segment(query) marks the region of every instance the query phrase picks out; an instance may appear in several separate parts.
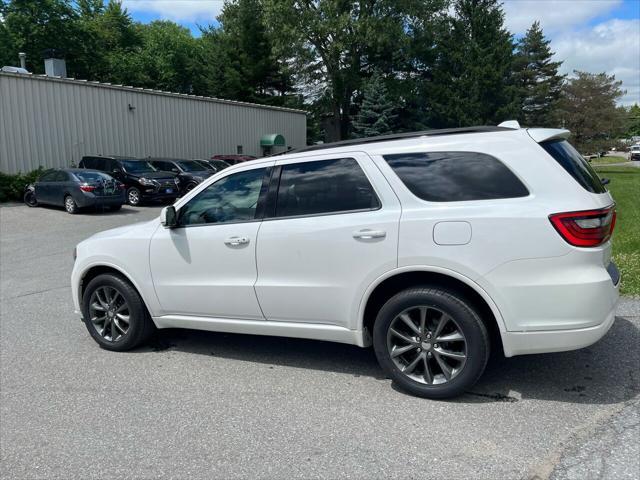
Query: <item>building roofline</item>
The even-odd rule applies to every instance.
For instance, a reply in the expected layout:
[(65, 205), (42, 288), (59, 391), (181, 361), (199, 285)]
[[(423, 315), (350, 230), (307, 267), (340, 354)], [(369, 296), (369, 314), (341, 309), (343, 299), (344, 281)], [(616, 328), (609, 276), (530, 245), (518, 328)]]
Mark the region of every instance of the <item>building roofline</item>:
[(440, 129), (412, 132), (408, 132), (346, 140), (336, 142), (313, 145), (282, 153), (298, 153), (329, 149), (350, 146), (354, 146), (363, 144), (376, 143), (388, 141), (403, 140), (428, 136), (439, 136), (460, 134), (481, 133), (500, 132), (513, 131), (512, 128), (493, 126), (478, 126), (474, 127), (469, 127)]
[(204, 101), (240, 106), (265, 109), (306, 115), (308, 112), (304, 110), (237, 101), (197, 95), (187, 94), (130, 86), (71, 78), (55, 77), (42, 74), (4, 72), (0, 71), (0, 77), (4, 76), (25, 79), (47, 81), (64, 83), (97, 88), (103, 88), (156, 95)]

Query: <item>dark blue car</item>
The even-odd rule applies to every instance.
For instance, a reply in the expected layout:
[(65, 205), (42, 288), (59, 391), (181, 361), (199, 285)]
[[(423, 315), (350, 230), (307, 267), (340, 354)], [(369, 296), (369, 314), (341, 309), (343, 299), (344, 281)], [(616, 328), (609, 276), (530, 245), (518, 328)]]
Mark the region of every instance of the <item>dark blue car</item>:
[(113, 210), (119, 210), (125, 202), (125, 192), (124, 185), (105, 173), (95, 170), (67, 168), (63, 169), (48, 170), (34, 183), (25, 187), (24, 200), (28, 206), (34, 207), (40, 204), (63, 206), (69, 214), (75, 214), (82, 208), (88, 207), (109, 208)]

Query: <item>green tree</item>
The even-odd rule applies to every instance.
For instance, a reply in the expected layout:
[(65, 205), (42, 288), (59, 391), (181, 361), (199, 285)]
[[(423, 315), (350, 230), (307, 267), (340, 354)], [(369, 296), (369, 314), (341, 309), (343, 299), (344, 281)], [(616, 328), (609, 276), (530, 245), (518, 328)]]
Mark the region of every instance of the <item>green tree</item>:
[(520, 104), (522, 109), (518, 118), (523, 125), (530, 126), (553, 126), (553, 113), (560, 97), (564, 76), (557, 73), (562, 63), (551, 61), (554, 54), (550, 48), (550, 40), (546, 39), (538, 21), (536, 21), (518, 42), (514, 62), (514, 78)]
[(636, 103), (627, 109), (625, 113), (626, 121), (626, 137), (640, 136), (640, 106)]
[(511, 79), (514, 46), (511, 35), (504, 26), (504, 14), (498, 0), (456, 0), (454, 6), (454, 15), (450, 17), (438, 45), (437, 59), (432, 70), (433, 78), (428, 87), (431, 94), (430, 121), (432, 127), (453, 127), (483, 124), (494, 124), (514, 116), (516, 109), (515, 94)]
[(205, 63), (205, 79), (208, 89), (213, 95), (237, 100), (277, 104), (288, 104), (286, 95), (292, 93), (293, 87), (285, 64), (277, 59), (273, 51), (272, 40), (265, 23), (265, 14), (261, 0), (237, 0), (226, 3), (219, 18), (220, 28), (205, 28), (201, 39)]
[(183, 93), (200, 93), (198, 87), (194, 88), (198, 71), (201, 67), (200, 45), (192, 36), (188, 29), (169, 21), (154, 21), (147, 25), (138, 25), (141, 43), (135, 54), (134, 62), (139, 71), (139, 84), (150, 88)]
[(621, 88), (622, 81), (616, 81), (614, 75), (609, 76), (605, 73), (594, 74), (580, 71), (573, 71), (575, 77), (568, 80), (563, 89), (557, 112), (558, 122), (572, 132), (571, 140), (579, 151), (584, 154), (592, 154), (610, 146), (612, 139), (616, 139), (625, 129), (625, 119), (616, 105), (617, 100), (625, 93)]
[(365, 84), (363, 91), (363, 98), (360, 109), (353, 122), (353, 136), (357, 138), (388, 134), (393, 133), (394, 129), (394, 123), (396, 116), (394, 102), (389, 98), (389, 94), (383, 79), (379, 73), (375, 73)]
[[(0, 33), (4, 37), (5, 47), (0, 47), (0, 51), (10, 64), (16, 65), (19, 51), (27, 54), (26, 64), (29, 71), (37, 73), (44, 73), (44, 64), (42, 52), (46, 49), (53, 48), (67, 52), (72, 51), (78, 39), (77, 21), (77, 15), (69, 0), (15, 0), (7, 1), (3, 0), (0, 9), (4, 33)], [(9, 45), (10, 51), (6, 46)]]
[[(362, 83), (376, 68), (393, 79), (407, 78), (408, 69), (413, 67), (409, 54), (411, 33), (417, 25), (428, 21), (435, 11), (440, 10), (445, 2), (441, 0), (416, 1), (412, 0), (376, 0), (349, 2), (337, 0), (298, 1), (294, 0), (264, 0), (269, 25), (274, 34), (276, 52), (280, 57), (288, 60), (299, 84), (310, 102), (320, 108), (326, 140), (331, 141), (349, 137), (352, 118), (357, 111), (357, 95), (362, 89)], [(399, 88), (394, 88), (392, 96), (401, 97)]]

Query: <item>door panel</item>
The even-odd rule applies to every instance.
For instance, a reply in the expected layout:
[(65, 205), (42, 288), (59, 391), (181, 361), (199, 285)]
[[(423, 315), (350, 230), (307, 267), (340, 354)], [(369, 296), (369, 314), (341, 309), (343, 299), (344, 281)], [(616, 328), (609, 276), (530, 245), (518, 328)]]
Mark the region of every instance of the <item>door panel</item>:
[[(253, 287), (257, 275), (255, 261), (255, 241), (260, 222), (238, 224), (218, 225), (171, 229), (159, 228), (152, 239), (150, 251), (150, 262), (154, 285), (160, 303), (166, 314), (174, 314), (262, 320), (263, 316), (260, 310)], [(247, 241), (237, 245), (232, 245), (231, 237), (239, 237)]]
[[(354, 329), (358, 327), (357, 314), (360, 301), (367, 287), (377, 278), (397, 266), (398, 227), (400, 215), (399, 201), (384, 178), (365, 154), (350, 154), (344, 156), (355, 157), (374, 188), (379, 200), (379, 208), (348, 212), (324, 213), (292, 218), (279, 218), (265, 219), (260, 228), (256, 253), (258, 270), (256, 293), (266, 320), (332, 324)], [(304, 195), (313, 188), (309, 183), (285, 181), (284, 170), (280, 180), (280, 191), (277, 203), (282, 205), (281, 211), (291, 213), (299, 209), (315, 212), (319, 209), (311, 197)], [(315, 197), (339, 210), (341, 203), (362, 206), (362, 202), (349, 200), (349, 196), (337, 200), (328, 197), (331, 186), (340, 179), (322, 180), (326, 191)], [(300, 178), (311, 178), (312, 172), (300, 173)], [(361, 184), (354, 189), (365, 193), (366, 187)], [(347, 194), (353, 193), (354, 185), (347, 185)], [(343, 167), (332, 165), (334, 171)], [(322, 161), (323, 157), (313, 159)]]
[(255, 320), (264, 319), (255, 294), (254, 286), (257, 276), (255, 257), (255, 248), (262, 210), (259, 206), (264, 201), (270, 170), (254, 167), (227, 175), (213, 183), (183, 204), (179, 204), (177, 212), (179, 227), (171, 229), (159, 228), (152, 238), (150, 248), (150, 263), (153, 281), (159, 302), (166, 314), (188, 315)]

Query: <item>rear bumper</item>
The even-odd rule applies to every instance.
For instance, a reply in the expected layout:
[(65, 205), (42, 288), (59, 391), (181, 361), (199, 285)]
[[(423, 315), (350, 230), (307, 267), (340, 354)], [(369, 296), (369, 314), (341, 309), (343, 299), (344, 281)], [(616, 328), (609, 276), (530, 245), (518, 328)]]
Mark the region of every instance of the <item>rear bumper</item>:
[(487, 275), (484, 280), (489, 280), (487, 286), (503, 317), (506, 329), (501, 332), (505, 356), (535, 353), (556, 352), (578, 349), (593, 344), (606, 334), (613, 323), (619, 296), (620, 274), (615, 264), (611, 261), (604, 268), (603, 255), (607, 258), (606, 249), (577, 251), (566, 256), (552, 259), (532, 259), (510, 262)]
[(79, 207), (104, 206), (108, 206), (121, 205), (125, 203), (125, 198), (124, 193), (122, 195), (114, 196), (103, 197), (94, 195), (93, 194), (89, 195), (88, 194), (82, 195), (79, 199), (75, 200)]
[(613, 324), (615, 319), (615, 309), (613, 309), (602, 324), (592, 327), (580, 329), (570, 330), (536, 331), (528, 332), (507, 332), (502, 334), (503, 345), (505, 356), (509, 357), (517, 355), (557, 352), (575, 350), (589, 346), (600, 340), (609, 330)]

